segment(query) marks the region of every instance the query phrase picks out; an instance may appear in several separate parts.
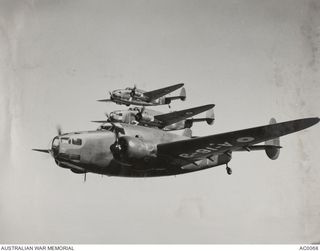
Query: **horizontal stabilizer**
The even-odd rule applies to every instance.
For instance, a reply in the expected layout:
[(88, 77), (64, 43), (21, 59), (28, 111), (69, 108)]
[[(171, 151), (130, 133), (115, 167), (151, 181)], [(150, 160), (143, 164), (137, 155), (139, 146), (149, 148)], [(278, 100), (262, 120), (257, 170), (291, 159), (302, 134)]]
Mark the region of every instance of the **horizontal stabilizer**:
[(270, 150), (283, 148), (281, 146), (269, 145), (251, 145), (249, 146), (245, 146), (241, 148), (236, 150), (237, 151), (249, 151), (247, 152), (253, 151), (266, 150), (264, 151)]

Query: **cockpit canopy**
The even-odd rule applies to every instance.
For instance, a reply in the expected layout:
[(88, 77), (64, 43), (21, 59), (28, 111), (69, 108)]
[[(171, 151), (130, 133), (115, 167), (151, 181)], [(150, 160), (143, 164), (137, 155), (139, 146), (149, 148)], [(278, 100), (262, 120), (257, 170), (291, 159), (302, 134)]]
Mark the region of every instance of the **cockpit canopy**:
[(125, 133), (124, 129), (122, 125), (118, 123), (112, 123), (106, 122), (108, 123), (105, 123), (100, 126), (99, 126), (98, 130), (104, 130), (114, 132), (119, 132), (123, 134), (125, 134)]

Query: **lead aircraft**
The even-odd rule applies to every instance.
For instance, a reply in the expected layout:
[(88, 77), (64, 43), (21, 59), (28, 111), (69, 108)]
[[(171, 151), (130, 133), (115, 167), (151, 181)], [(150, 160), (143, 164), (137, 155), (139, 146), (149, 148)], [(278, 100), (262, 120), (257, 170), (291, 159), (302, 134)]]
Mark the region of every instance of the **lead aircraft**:
[(32, 149), (41, 152), (50, 153), (58, 166), (69, 169), (73, 172), (85, 174), (89, 172), (111, 176), (132, 177), (153, 177), (183, 174), (202, 170), (221, 165), (226, 165), (227, 174), (231, 175), (232, 171), (228, 164), (232, 157), (232, 153), (238, 151), (247, 151), (264, 150), (269, 158), (273, 160), (278, 158), (280, 152), (279, 137), (305, 129), (319, 122), (319, 117), (313, 117), (278, 123), (272, 118), (270, 124), (262, 126), (241, 130), (200, 137), (181, 136), (157, 128), (121, 123), (106, 123), (97, 130), (67, 133), (63, 133), (58, 129), (58, 136), (54, 137), (51, 144), (51, 149)]

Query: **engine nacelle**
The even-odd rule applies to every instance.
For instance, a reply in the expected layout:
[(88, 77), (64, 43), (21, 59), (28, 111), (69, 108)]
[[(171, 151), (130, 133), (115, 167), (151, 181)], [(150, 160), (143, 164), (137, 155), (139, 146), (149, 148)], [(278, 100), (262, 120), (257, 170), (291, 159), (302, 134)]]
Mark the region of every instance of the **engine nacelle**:
[(184, 124), (185, 128), (191, 128), (193, 125), (193, 120), (191, 119), (186, 119)]
[(170, 104), (172, 100), (172, 98), (168, 97), (160, 97), (159, 99), (159, 103), (163, 105), (166, 104)]
[(170, 98), (164, 98), (164, 104), (170, 104), (172, 99)]
[(139, 161), (147, 161), (152, 158), (156, 157), (156, 146), (153, 144), (147, 143), (138, 138), (127, 136), (123, 136), (119, 138), (118, 143), (113, 144), (110, 148), (113, 155), (115, 159), (121, 162), (128, 164)]
[[(143, 112), (140, 116), (142, 117), (136, 116), (137, 117), (138, 117), (137, 121), (149, 122), (154, 120), (154, 117), (153, 116), (148, 114), (144, 112), (144, 114)], [(141, 113), (136, 114), (138, 115)]]

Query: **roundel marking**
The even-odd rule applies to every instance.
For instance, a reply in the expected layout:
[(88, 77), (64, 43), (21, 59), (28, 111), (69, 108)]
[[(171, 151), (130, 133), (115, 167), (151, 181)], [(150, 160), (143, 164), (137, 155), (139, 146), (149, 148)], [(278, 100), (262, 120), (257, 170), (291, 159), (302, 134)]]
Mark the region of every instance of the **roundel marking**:
[(251, 137), (240, 137), (242, 138), (238, 138), (236, 141), (241, 143), (245, 143), (253, 141), (255, 138)]

